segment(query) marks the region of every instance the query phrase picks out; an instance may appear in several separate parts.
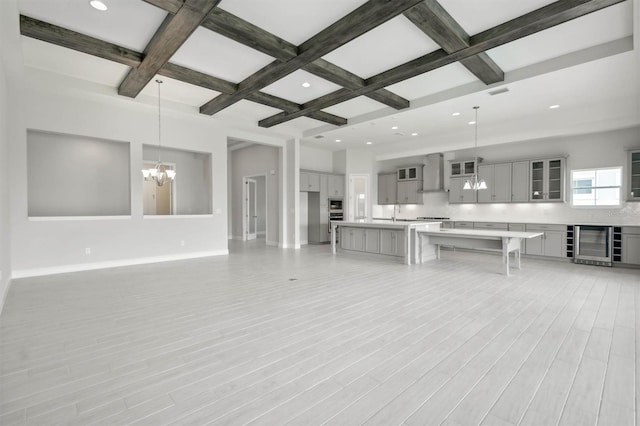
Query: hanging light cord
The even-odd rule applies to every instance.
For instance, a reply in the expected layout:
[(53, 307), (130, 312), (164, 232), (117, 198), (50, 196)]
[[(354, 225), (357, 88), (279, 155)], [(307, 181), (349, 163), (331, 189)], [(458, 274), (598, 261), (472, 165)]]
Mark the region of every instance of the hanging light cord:
[(159, 144), (158, 153), (158, 162), (160, 165), (161, 161), (161, 105), (160, 86), (163, 82), (159, 79), (155, 81), (158, 83), (158, 146)]

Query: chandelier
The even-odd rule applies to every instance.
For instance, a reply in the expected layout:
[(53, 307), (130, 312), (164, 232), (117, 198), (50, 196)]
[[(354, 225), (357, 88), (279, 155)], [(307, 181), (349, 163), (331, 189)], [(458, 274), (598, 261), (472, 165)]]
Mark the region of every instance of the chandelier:
[(463, 188), (465, 190), (472, 190), (476, 191), (486, 189), (488, 188), (484, 179), (479, 179), (477, 171), (478, 169), (477, 140), (478, 118), (478, 112), (479, 106), (474, 106), (475, 114), (475, 159), (474, 174), (465, 181)]
[(156, 82), (158, 85), (158, 160), (153, 168), (146, 169), (142, 169), (142, 173), (145, 180), (152, 180), (156, 182), (157, 186), (163, 186), (166, 181), (172, 182), (175, 178), (177, 172), (170, 166), (161, 162), (161, 108), (160, 85), (162, 84), (162, 80), (157, 79)]

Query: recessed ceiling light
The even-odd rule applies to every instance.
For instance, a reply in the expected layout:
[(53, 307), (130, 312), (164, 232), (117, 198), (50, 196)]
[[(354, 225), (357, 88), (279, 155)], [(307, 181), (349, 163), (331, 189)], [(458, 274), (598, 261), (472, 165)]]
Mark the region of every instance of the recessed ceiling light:
[(560, 105), (557, 104), (549, 106), (550, 109), (556, 109), (560, 107)]
[(303, 82), (302, 85), (302, 87), (307, 88), (308, 88), (312, 85), (308, 82)]
[(469, 121), (468, 124), (471, 125), (476, 124), (476, 121)]
[(366, 143), (367, 145), (371, 145), (373, 143), (371, 141), (367, 141)]
[(106, 5), (106, 4), (99, 0), (92, 0), (89, 2), (92, 7), (100, 11), (105, 11), (108, 9)]
[(417, 132), (413, 132), (412, 134), (411, 132), (411, 136), (416, 136), (419, 134)]
[(341, 139), (336, 139), (335, 142), (339, 143), (340, 141), (341, 143)]
[(452, 116), (458, 116), (461, 114), (459, 112), (456, 112), (452, 113)]
[(392, 126), (391, 129), (393, 130), (397, 130), (398, 128), (398, 126)]

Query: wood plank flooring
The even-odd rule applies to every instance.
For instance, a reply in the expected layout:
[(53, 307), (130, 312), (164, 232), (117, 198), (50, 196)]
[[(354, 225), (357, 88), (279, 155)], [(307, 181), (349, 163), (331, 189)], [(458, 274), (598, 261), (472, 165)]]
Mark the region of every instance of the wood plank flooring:
[(231, 241), (230, 256), (14, 280), (0, 322), (0, 425), (203, 425), (401, 425), (638, 425), (640, 346), (640, 271), (524, 258), (522, 270), (504, 277), (499, 259), (486, 254), (444, 251), (441, 260), (408, 267), (394, 260), (351, 255), (332, 257), (329, 246), (309, 246), (297, 251)]

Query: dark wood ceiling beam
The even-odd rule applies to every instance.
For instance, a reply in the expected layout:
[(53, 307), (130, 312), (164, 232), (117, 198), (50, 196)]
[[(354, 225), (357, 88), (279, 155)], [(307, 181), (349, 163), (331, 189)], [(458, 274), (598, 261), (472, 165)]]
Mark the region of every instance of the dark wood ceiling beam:
[(202, 26), (239, 43), (252, 48), (282, 61), (287, 61), (293, 58), (298, 54), (296, 46), (279, 37), (252, 24), (234, 15), (219, 8), (217, 8), (203, 21)]
[(321, 31), (298, 47), (298, 55), (290, 60), (285, 62), (277, 60), (250, 76), (239, 84), (239, 89), (234, 95), (221, 95), (201, 106), (200, 111), (206, 114), (214, 114), (246, 97), (250, 93), (261, 89), (314, 61), (363, 34), (409, 9), (423, 0), (371, 0), (366, 3), (333, 24)]
[[(470, 36), (436, 0), (424, 0), (424, 2), (404, 13), (407, 18), (448, 53), (452, 53), (470, 46)], [(496, 83), (504, 80), (504, 73), (499, 67), (484, 51), (476, 57), (466, 59), (460, 62), (487, 85)]]
[(23, 15), (20, 15), (20, 32), (22, 35), (67, 48), (98, 57), (116, 62), (131, 67), (136, 67), (142, 62), (142, 54), (138, 52), (106, 42), (97, 39), (92, 37)]
[(216, 7), (220, 0), (186, 0), (182, 7), (174, 14), (169, 13), (145, 49), (144, 58), (139, 67), (131, 69), (118, 88), (118, 93), (124, 96), (135, 97), (169, 60), (188, 38), (200, 25), (209, 13)]
[(345, 101), (433, 70), (474, 56), (494, 48), (580, 17), (625, 1), (626, 0), (561, 0), (480, 33), (470, 38), (470, 46), (451, 54), (440, 49), (367, 79), (365, 88), (355, 91), (339, 90), (306, 103), (300, 111), (292, 113), (281, 113), (264, 119), (259, 122), (260, 127), (271, 127), (307, 114), (313, 111), (318, 111)]
[[(20, 31), (22, 35), (98, 57), (132, 67), (137, 67), (142, 61), (142, 53), (113, 44), (32, 18), (20, 14)], [(158, 71), (160, 75), (190, 84), (223, 93), (233, 94), (237, 89), (237, 84), (171, 63), (167, 63)], [(278, 97), (260, 92), (254, 92), (247, 99), (258, 103), (289, 112), (295, 112), (303, 109), (301, 105)], [(347, 123), (347, 119), (320, 111), (308, 113), (309, 117), (320, 121), (339, 126)]]
[[(280, 109), (286, 112), (295, 112), (302, 109), (302, 105), (262, 92), (255, 92), (248, 95), (246, 99), (264, 105)], [(307, 115), (308, 117), (331, 124), (338, 126), (341, 126), (347, 124), (347, 119), (322, 111), (316, 111)]]
[(168, 12), (169, 13), (173, 14), (177, 13), (184, 4), (184, 0), (144, 0), (145, 2), (153, 5)]

